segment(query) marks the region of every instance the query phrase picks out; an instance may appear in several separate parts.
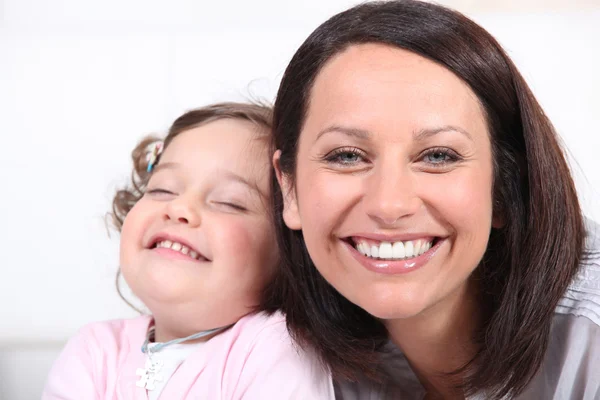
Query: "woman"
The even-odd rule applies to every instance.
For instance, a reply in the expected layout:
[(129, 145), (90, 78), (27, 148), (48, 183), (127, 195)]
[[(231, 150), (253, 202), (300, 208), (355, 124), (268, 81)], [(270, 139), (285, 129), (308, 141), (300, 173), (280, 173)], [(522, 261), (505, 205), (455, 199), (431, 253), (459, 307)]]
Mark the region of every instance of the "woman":
[(363, 4), (336, 15), (315, 30), (294, 55), (284, 75), (275, 104), (274, 164), (282, 191), (274, 181), (279, 242), (283, 255), (283, 269), (270, 294), (270, 306), (283, 304), (289, 329), (300, 344), (315, 349), (339, 380), (338, 397), (346, 399), (402, 398), (487, 399), (597, 399), (600, 394), (600, 263), (594, 225), (589, 224), (589, 241), (573, 182), (554, 129), (515, 66), (491, 35), (463, 15), (439, 6), (414, 0)]

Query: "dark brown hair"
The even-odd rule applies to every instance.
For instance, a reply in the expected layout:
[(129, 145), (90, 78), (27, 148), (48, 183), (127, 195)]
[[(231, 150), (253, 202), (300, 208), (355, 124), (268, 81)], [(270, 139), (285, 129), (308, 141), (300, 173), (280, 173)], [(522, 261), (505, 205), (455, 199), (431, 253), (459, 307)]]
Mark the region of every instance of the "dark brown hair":
[[(186, 131), (211, 122), (224, 119), (233, 119), (250, 122), (256, 125), (258, 133), (269, 133), (264, 135), (268, 139), (272, 126), (272, 108), (266, 104), (254, 103), (223, 102), (188, 111), (176, 119), (169, 129), (164, 141), (163, 152), (168, 147), (175, 137)], [(143, 138), (134, 149), (131, 154), (133, 165), (130, 182), (128, 186), (117, 191), (112, 202), (112, 211), (109, 215), (113, 226), (120, 232), (125, 218), (129, 212), (144, 194), (149, 180), (152, 173), (147, 171), (148, 163), (146, 157), (148, 145), (161, 139), (155, 135), (150, 135)], [(116, 284), (119, 294), (125, 302), (137, 310), (121, 293), (119, 282), (120, 270), (118, 271)]]
[[(517, 394), (523, 390), (541, 365), (547, 346), (554, 309), (575, 274), (582, 259), (585, 235), (582, 216), (573, 181), (553, 127), (515, 66), (494, 38), (482, 28), (462, 14), (441, 6), (412, 0), (364, 3), (334, 16), (317, 28), (298, 49), (286, 70), (278, 92), (274, 110), (274, 148), (281, 150), (280, 166), (283, 173), (295, 177), (298, 140), (305, 120), (314, 80), (327, 61), (353, 44), (380, 43), (414, 52), (443, 66), (467, 83), (477, 96), (485, 111), (493, 153), (493, 212), (504, 220), (504, 228), (492, 230), (487, 250), (477, 270), (487, 313), (483, 325), (473, 338), (479, 349), (473, 360), (457, 372), (463, 379), (463, 388), (468, 395), (484, 390), (490, 399)], [(288, 229), (282, 219), (282, 193), (274, 178), (272, 184), (277, 233), (283, 265), (273, 285), (268, 288), (267, 309), (281, 308), (287, 315), (288, 330), (300, 344), (313, 348), (330, 367), (335, 377), (356, 380), (361, 374), (382, 379), (381, 353), (388, 334), (382, 323), (340, 295), (318, 272), (309, 256), (301, 232)]]

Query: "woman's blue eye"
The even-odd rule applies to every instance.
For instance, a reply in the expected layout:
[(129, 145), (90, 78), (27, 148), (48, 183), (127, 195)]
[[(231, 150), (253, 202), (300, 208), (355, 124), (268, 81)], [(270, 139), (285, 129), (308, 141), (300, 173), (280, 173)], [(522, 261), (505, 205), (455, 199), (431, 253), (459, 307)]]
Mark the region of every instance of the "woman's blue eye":
[(334, 151), (325, 156), (325, 160), (330, 163), (335, 163), (343, 165), (349, 165), (358, 163), (364, 160), (363, 152), (361, 150), (354, 148), (343, 148)]
[(459, 156), (454, 152), (449, 149), (431, 149), (422, 156), (423, 160), (428, 163), (436, 166), (443, 165), (454, 162), (459, 160)]
[(447, 153), (441, 151), (437, 151), (431, 153), (425, 156), (427, 157), (430, 162), (434, 163), (438, 163), (448, 161), (449, 157)]
[(358, 161), (359, 157), (356, 153), (345, 152), (338, 155), (338, 158), (341, 162), (346, 163), (350, 163)]

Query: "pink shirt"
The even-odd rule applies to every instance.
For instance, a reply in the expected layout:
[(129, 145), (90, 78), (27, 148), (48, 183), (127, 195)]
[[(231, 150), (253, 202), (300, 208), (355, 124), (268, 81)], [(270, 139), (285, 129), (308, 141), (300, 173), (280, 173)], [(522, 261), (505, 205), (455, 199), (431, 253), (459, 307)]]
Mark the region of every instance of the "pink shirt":
[[(269, 317), (264, 314), (255, 314), (244, 317), (228, 330), (206, 342), (188, 357), (173, 374), (160, 395), (160, 399), (260, 400), (277, 399), (322, 400), (335, 399), (331, 376), (314, 357), (294, 347), (286, 329), (284, 317), (278, 313)], [(135, 370), (144, 366), (145, 356), (141, 351), (151, 319), (150, 315), (131, 319), (94, 323), (86, 326), (69, 341), (52, 368), (41, 400), (120, 399), (148, 399), (146, 389), (137, 387), (135, 383), (140, 379)]]

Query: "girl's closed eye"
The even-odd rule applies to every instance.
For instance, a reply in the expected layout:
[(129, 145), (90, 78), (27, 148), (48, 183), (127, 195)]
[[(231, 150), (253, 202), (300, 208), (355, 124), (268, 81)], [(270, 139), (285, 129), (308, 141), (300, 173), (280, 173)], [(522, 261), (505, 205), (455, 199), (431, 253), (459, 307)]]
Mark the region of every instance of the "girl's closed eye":
[(242, 212), (248, 211), (247, 210), (247, 208), (240, 203), (236, 202), (226, 201), (220, 201), (215, 203), (222, 207), (226, 209)]
[(155, 197), (158, 196), (170, 196), (177, 195), (172, 191), (164, 188), (157, 187), (153, 188), (150, 188), (145, 192)]

